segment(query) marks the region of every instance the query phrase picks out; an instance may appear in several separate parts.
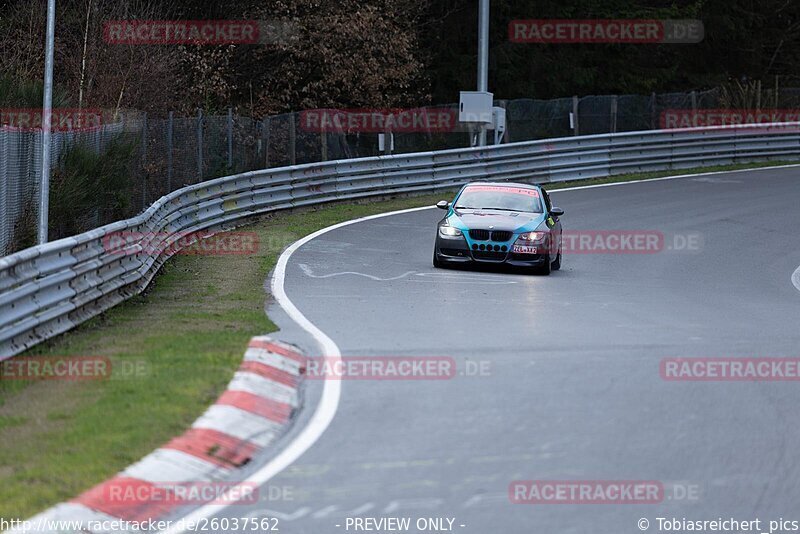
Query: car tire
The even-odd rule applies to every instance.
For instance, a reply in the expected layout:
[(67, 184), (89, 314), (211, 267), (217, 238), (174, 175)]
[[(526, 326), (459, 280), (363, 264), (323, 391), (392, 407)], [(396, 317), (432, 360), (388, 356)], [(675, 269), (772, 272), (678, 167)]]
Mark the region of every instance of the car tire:
[(549, 254), (545, 258), (545, 260), (542, 265), (537, 268), (535, 272), (540, 275), (546, 276), (550, 274), (552, 269), (551, 262)]
[(555, 260), (552, 264), (552, 270), (556, 271), (560, 270), (561, 266), (562, 254), (561, 248), (560, 246), (557, 256)]
[(433, 258), (433, 264), (434, 268), (444, 268), (444, 264), (437, 257), (436, 252), (434, 249)]

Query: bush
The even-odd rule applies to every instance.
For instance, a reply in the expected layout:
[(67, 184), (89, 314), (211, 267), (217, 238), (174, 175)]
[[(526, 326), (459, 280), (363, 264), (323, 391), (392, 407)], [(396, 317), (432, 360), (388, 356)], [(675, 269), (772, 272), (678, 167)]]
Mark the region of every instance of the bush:
[[(33, 81), (21, 80), (17, 78), (6, 75), (0, 75), (0, 106), (5, 107), (13, 107), (41, 109), (43, 105), (43, 83), (40, 81)], [(66, 92), (58, 86), (53, 88), (52, 99), (52, 104), (53, 108), (65, 107), (69, 104), (69, 99)]]
[(110, 142), (102, 152), (98, 153), (85, 144), (73, 145), (63, 152), (56, 170), (52, 173), (50, 191), (49, 235), (51, 240), (82, 233), (96, 227), (131, 216), (132, 176), (133, 159), (136, 146), (135, 142), (119, 137)]

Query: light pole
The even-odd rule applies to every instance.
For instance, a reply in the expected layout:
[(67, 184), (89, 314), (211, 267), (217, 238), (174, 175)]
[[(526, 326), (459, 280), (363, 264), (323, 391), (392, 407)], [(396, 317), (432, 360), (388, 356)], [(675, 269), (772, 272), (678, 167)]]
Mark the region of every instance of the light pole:
[[(489, 43), (489, 0), (480, 0), (479, 6), (478, 29), (478, 60), (477, 83), (477, 91), (488, 92), (488, 65)], [(478, 136), (478, 146), (485, 146), (487, 138), (487, 129), (485, 124), (481, 124)]]
[(38, 238), (38, 244), (45, 244), (48, 240), (49, 185), (50, 175), (51, 122), (53, 73), (54, 39), (55, 5), (55, 0), (48, 0), (47, 17), (46, 50), (45, 65), (43, 107), (42, 112), (42, 171), (40, 187)]

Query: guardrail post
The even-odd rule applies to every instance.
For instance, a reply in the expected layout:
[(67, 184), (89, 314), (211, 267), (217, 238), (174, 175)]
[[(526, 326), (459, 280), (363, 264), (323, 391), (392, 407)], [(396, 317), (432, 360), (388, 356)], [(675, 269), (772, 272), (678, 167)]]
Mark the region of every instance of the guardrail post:
[(762, 86), (761, 81), (760, 79), (756, 81), (757, 86), (756, 95), (756, 110), (759, 111), (761, 110), (761, 100)]
[(270, 131), (271, 122), (269, 116), (262, 120), (262, 132), (264, 147), (264, 168), (269, 168), (269, 153)]
[(142, 129), (141, 136), (142, 158), (142, 179), (141, 183), (142, 189), (142, 210), (147, 206), (147, 128), (148, 124), (147, 117), (147, 112), (144, 112), (142, 116)]
[(198, 182), (202, 182), (203, 178), (203, 114), (201, 109), (198, 109), (196, 129), (197, 143), (197, 166)]
[(9, 133), (0, 131), (0, 210), (4, 215), (0, 219), (0, 257), (9, 253), (10, 230), (15, 222), (11, 220), (10, 211), (10, 203), (8, 199), (9, 184), (8, 183), (8, 164), (9, 154), (8, 147)]
[(229, 106), (227, 116), (227, 166), (229, 170), (233, 170), (233, 110)]
[(509, 123), (508, 116), (508, 105), (507, 107), (508, 101), (506, 100), (498, 100), (496, 104), (497, 106), (502, 108), (506, 110), (506, 118), (505, 131), (503, 135), (499, 140), (499, 144), (508, 143), (512, 142), (511, 140)]
[(573, 135), (578, 136), (579, 134), (579, 120), (578, 116), (579, 100), (577, 96), (573, 96), (572, 104), (573, 124)]
[(383, 135), (384, 141), (384, 155), (391, 155), (393, 152), (393, 143), (394, 139), (393, 136), (393, 132), (388, 127)]
[(611, 102), (610, 123), (610, 133), (617, 133), (617, 124), (618, 102), (618, 96), (615, 94)]
[(171, 184), (173, 172), (173, 111), (170, 111), (168, 115), (167, 130), (167, 171), (167, 193), (172, 192)]
[(656, 129), (656, 93), (652, 91), (651, 96), (651, 103), (650, 108), (651, 106), (650, 129), (652, 130)]
[(290, 112), (289, 117), (289, 139), (290, 165), (296, 165), (296, 133), (295, 114)]

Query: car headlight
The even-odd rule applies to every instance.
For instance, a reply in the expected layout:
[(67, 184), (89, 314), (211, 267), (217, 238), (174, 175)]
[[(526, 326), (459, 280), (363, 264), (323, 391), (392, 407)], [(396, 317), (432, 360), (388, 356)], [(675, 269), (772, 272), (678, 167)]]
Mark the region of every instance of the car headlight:
[(519, 239), (523, 241), (534, 242), (538, 242), (544, 240), (548, 232), (533, 231), (535, 232), (527, 232), (520, 235)]
[(461, 230), (450, 226), (439, 226), (439, 232), (441, 236), (446, 237), (457, 237), (462, 235)]

